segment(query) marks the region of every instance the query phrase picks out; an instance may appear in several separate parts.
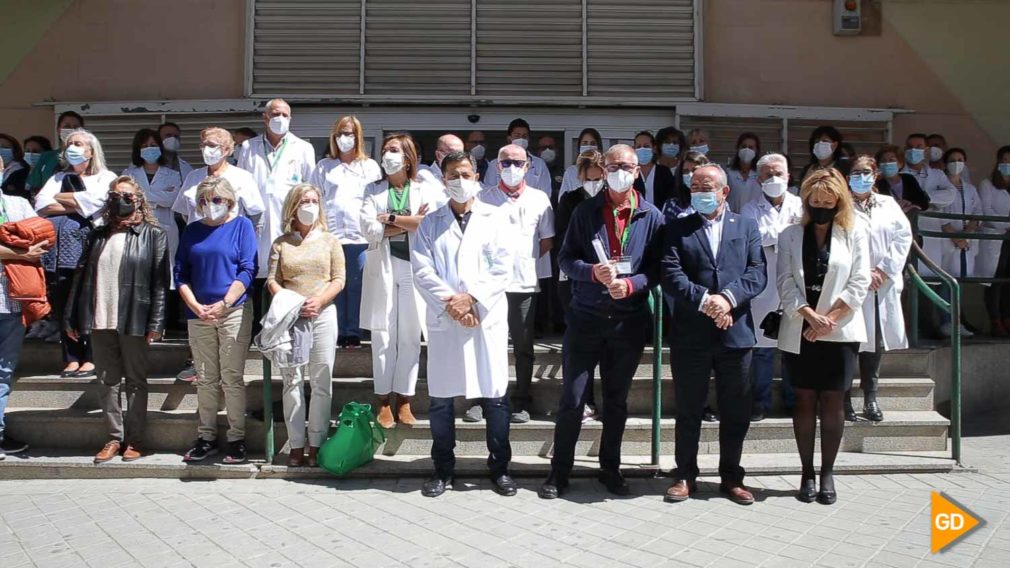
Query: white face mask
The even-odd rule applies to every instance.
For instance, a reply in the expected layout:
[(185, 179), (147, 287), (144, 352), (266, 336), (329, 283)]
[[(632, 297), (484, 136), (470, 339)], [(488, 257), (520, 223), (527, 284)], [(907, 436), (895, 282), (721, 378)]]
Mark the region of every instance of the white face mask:
[(707, 155), (710, 150), (708, 144), (701, 144), (703, 145), (692, 146), (690, 147), (691, 151), (697, 152), (703, 155)]
[(583, 183), (583, 188), (591, 197), (597, 195), (601, 189), (604, 182), (601, 178), (601, 180), (590, 181), (588, 180)]
[(456, 202), (462, 204), (467, 202), (479, 193), (481, 186), (476, 180), (460, 178), (448, 180), (446, 184), (447, 191), (451, 199)]
[(269, 119), (268, 128), (275, 134), (281, 136), (285, 135), (289, 131), (290, 121), (290, 117), (280, 116), (276, 116)]
[(943, 159), (944, 150), (937, 146), (931, 146), (929, 149), (929, 158), (931, 162), (937, 162)]
[(556, 154), (555, 150), (548, 148), (541, 152), (540, 156), (545, 162), (549, 164), (553, 163), (556, 157)]
[(756, 154), (755, 150), (750, 148), (744, 147), (739, 149), (737, 155), (742, 163), (749, 164), (754, 158)]
[(512, 144), (514, 144), (524, 149), (526, 149), (527, 148), (529, 143), (528, 139), (524, 138), (516, 138), (512, 140)]
[(485, 156), (486, 150), (485, 146), (478, 144), (473, 147), (470, 151), (471, 155), (475, 161), (481, 161)]
[(179, 138), (173, 136), (163, 139), (163, 146), (165, 150), (172, 152), (177, 152), (181, 146), (181, 142)]
[(319, 208), (318, 204), (309, 203), (301, 205), (297, 211), (296, 215), (298, 220), (302, 225), (309, 226), (313, 226), (319, 216)]
[(950, 175), (960, 175), (965, 168), (965, 162), (956, 161), (952, 161), (947, 164), (947, 170)]
[(203, 147), (202, 152), (204, 162), (207, 166), (211, 166), (215, 165), (221, 161), (223, 157), (223, 153), (220, 147)]
[(59, 130), (59, 134), (60, 138), (65, 143), (67, 139), (73, 131), (75, 129), (68, 128), (64, 128)]
[(382, 155), (382, 166), (387, 175), (392, 175), (401, 171), (404, 167), (404, 158), (402, 153), (387, 152)]
[(355, 146), (356, 141), (354, 136), (350, 135), (342, 135), (338, 137), (336, 142), (339, 150), (342, 152), (350, 152)]
[(827, 141), (818, 141), (813, 148), (813, 153), (816, 158), (820, 160), (827, 159), (833, 155), (832, 143)]
[(589, 151), (594, 151), (598, 149), (598, 147), (594, 144), (589, 144), (587, 145), (580, 145), (579, 150), (580, 154)]
[(607, 175), (607, 184), (609, 188), (619, 193), (625, 193), (631, 189), (635, 180), (635, 174), (632, 172), (628, 172), (620, 169), (615, 172), (609, 172)]
[(511, 166), (501, 170), (501, 178), (506, 186), (510, 188), (518, 187), (524, 179), (525, 175), (524, 169), (517, 166)]
[(772, 199), (780, 197), (787, 191), (788, 185), (787, 179), (785, 177), (773, 176), (762, 182), (762, 190), (765, 195)]
[(229, 208), (225, 203), (219, 204), (210, 203), (205, 206), (205, 216), (215, 222), (222, 220), (228, 213)]

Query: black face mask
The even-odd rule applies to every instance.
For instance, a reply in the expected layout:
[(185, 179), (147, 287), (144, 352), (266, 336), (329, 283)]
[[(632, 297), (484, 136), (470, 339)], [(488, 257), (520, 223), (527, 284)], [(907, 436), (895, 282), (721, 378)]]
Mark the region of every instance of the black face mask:
[(821, 225), (829, 223), (833, 220), (837, 212), (837, 208), (830, 208), (810, 207), (810, 219), (816, 224)]
[(113, 216), (122, 219), (130, 216), (134, 214), (137, 208), (136, 203), (132, 202), (127, 202), (121, 199), (109, 199), (109, 209)]

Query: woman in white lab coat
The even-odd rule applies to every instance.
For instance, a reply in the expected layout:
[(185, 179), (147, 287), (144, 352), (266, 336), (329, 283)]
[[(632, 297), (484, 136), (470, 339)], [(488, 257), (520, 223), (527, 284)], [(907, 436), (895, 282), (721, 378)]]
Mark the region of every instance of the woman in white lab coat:
[[(985, 215), (1010, 218), (1010, 146), (1002, 146), (997, 151), (996, 162), (988, 178), (981, 181), (979, 191)], [(977, 276), (987, 278), (1010, 278), (1010, 241), (984, 240), (980, 244), (975, 266)], [(997, 337), (1007, 337), (1010, 333), (1010, 284), (992, 284), (985, 290), (985, 303), (991, 322), (991, 334)], [(1010, 222), (985, 222), (983, 231), (990, 234), (1010, 234)]]
[(138, 131), (133, 139), (131, 158), (132, 166), (125, 169), (121, 174), (131, 176), (143, 190), (147, 199), (160, 226), (166, 233), (168, 241), (170, 263), (173, 262), (179, 241), (179, 233), (172, 208), (182, 185), (182, 180), (179, 172), (168, 167), (162, 141), (156, 130), (145, 128)]
[[(416, 423), (410, 407), (410, 398), (415, 395), (423, 330), (422, 307), (415, 290), (411, 265), (411, 242), (419, 224), (426, 214), (440, 207), (439, 196), (442, 188), (418, 178), (418, 159), (414, 143), (410, 135), (398, 134), (385, 137), (382, 148), (382, 165), (386, 178), (367, 187), (360, 214), (361, 232), (369, 244), (365, 257), (361, 303), (361, 327), (371, 330), (374, 391), (379, 397), (377, 420), (384, 428), (393, 428), (396, 420), (408, 426)], [(390, 405), (390, 394), (397, 394), (395, 418)]]
[[(593, 150), (603, 152), (602, 138), (598, 130), (591, 128), (585, 128), (580, 132), (578, 151), (576, 154), (576, 163), (578, 157), (585, 152)], [(563, 177), (561, 186), (559, 190), (558, 199), (563, 195), (568, 192), (582, 187), (582, 181), (579, 176), (577, 164), (572, 164), (566, 168)]]
[(727, 182), (730, 188), (730, 193), (727, 199), (732, 211), (737, 213), (741, 212), (745, 203), (759, 197), (762, 193), (760, 185), (757, 181), (757, 162), (761, 154), (760, 138), (754, 133), (750, 132), (744, 132), (737, 139), (735, 150), (727, 175)]
[[(983, 215), (983, 209), (980, 197), (975, 187), (962, 175), (966, 166), (966, 152), (960, 148), (951, 148), (944, 153), (942, 159), (947, 177), (956, 192), (956, 197), (952, 203), (940, 209), (942, 213), (973, 215)], [(973, 239), (951, 238), (941, 240), (941, 266), (943, 270), (956, 277), (971, 277), (975, 271), (974, 267), (979, 241)], [(981, 221), (972, 221), (942, 220), (941, 231), (949, 233), (967, 232), (972, 233), (979, 231)], [(948, 338), (951, 331), (950, 315), (942, 311), (940, 333)], [(969, 337), (974, 334), (961, 325), (962, 337)], [(944, 293), (949, 294), (944, 287)]]
[[(910, 223), (902, 208), (893, 197), (879, 194), (875, 188), (879, 173), (876, 160), (868, 156), (859, 156), (852, 165), (849, 177), (849, 186), (857, 211), (865, 215), (869, 228), (869, 247), (871, 275), (870, 289), (861, 310), (868, 340), (860, 344), (859, 357), (860, 388), (863, 392), (863, 411), (866, 418), (875, 422), (883, 420), (883, 414), (876, 399), (880, 365), (883, 352), (908, 347), (901, 301), (904, 268), (910, 250), (913, 237)], [(849, 390), (846, 397), (846, 416), (851, 422), (856, 419)]]

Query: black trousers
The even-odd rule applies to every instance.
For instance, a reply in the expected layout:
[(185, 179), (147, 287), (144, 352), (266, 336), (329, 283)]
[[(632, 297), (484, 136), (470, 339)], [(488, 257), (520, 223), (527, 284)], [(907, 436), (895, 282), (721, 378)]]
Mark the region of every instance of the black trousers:
[(753, 395), (749, 370), (751, 359), (751, 349), (729, 349), (719, 345), (691, 349), (675, 348), (671, 354), (676, 404), (675, 452), (677, 468), (674, 479), (692, 482), (700, 475), (697, 459), (703, 412), (708, 396), (710, 375), (714, 372), (717, 392), (717, 404), (720, 411), (719, 435), (720, 451), (719, 473), (723, 483), (742, 483), (745, 473), (740, 463), (744, 439), (749, 429)]
[(513, 348), (517, 382), (511, 397), (512, 412), (520, 412), (528, 409), (532, 400), (531, 389), (534, 361), (534, 348), (535, 332), (534, 328), (537, 298), (537, 293), (514, 293), (508, 292), (506, 296), (508, 305), (508, 326)]
[(72, 308), (68, 305), (75, 269), (59, 268), (57, 272), (54, 293), (54, 309), (56, 321), (60, 328), (61, 345), (63, 361), (65, 363), (75, 362), (80, 363), (93, 362), (93, 358), (90, 339), (89, 335), (81, 335), (78, 341), (74, 341), (67, 336), (64, 324), (65, 313)]
[(563, 388), (556, 415), (552, 468), (565, 477), (573, 469), (575, 448), (581, 430), (583, 409), (594, 369), (599, 364), (602, 389), (602, 406), (599, 416), (603, 426), (599, 457), (600, 467), (604, 470), (617, 470), (621, 463), (621, 445), (628, 413), (627, 398), (635, 372), (641, 360), (651, 319), (648, 314), (622, 319), (609, 319), (569, 309), (563, 343)]

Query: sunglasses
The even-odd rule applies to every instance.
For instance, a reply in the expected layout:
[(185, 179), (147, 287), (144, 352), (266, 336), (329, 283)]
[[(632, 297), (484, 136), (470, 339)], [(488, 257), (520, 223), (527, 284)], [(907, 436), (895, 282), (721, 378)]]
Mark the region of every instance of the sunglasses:
[(612, 173), (622, 170), (626, 172), (633, 172), (637, 166), (635, 164), (626, 163), (622, 164), (609, 164), (605, 166), (606, 171)]
[(520, 168), (525, 167), (527, 160), (511, 159), (505, 159), (500, 161), (501, 166), (504, 168), (515, 166)]
[(228, 199), (221, 197), (212, 197), (209, 202), (206, 198), (202, 198), (198, 201), (200, 206), (205, 206), (209, 203), (213, 203), (215, 205), (220, 205), (228, 203)]
[(108, 192), (108, 200), (120, 200), (126, 203), (133, 203), (140, 200), (138, 195), (132, 193)]

